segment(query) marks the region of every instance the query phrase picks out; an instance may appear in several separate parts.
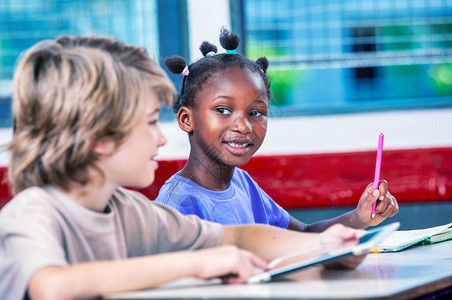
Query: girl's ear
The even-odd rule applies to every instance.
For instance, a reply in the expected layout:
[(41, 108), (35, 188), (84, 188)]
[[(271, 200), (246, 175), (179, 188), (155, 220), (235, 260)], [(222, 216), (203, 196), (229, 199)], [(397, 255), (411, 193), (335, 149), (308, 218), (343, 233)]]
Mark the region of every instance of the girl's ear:
[(101, 156), (110, 155), (114, 153), (116, 146), (115, 142), (113, 139), (109, 138), (103, 138), (99, 140), (94, 147), (93, 151), (97, 154)]
[(190, 134), (193, 130), (194, 125), (193, 122), (193, 116), (192, 111), (189, 107), (185, 106), (181, 106), (177, 114), (177, 119), (179, 127), (184, 131)]

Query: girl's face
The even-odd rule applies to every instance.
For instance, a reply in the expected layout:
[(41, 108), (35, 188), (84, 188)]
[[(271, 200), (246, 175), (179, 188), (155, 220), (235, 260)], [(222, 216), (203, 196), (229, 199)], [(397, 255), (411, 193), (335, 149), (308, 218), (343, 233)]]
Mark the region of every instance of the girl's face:
[(215, 74), (205, 82), (202, 88), (197, 94), (193, 110), (193, 131), (191, 145), (197, 156), (214, 162), (231, 166), (243, 166), (260, 147), (266, 134), (269, 103), (264, 82), (259, 75), (235, 66)]
[(114, 144), (112, 144), (110, 149), (111, 155), (105, 157), (103, 166), (102, 168), (106, 178), (115, 186), (145, 187), (150, 185), (154, 181), (156, 168), (158, 168), (158, 163), (154, 160), (158, 153), (158, 148), (166, 144), (166, 139), (159, 126), (159, 109), (160, 107), (157, 96), (152, 92), (147, 94), (147, 100), (146, 111), (144, 116), (132, 131), (127, 139), (118, 149), (114, 150)]

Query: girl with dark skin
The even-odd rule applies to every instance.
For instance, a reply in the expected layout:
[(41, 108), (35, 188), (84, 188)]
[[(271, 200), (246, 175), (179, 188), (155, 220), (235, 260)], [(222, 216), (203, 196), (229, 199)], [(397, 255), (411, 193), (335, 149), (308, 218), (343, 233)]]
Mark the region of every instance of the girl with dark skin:
[[(183, 169), (168, 180), (162, 188), (156, 201), (172, 206), (185, 214), (195, 214), (202, 218), (224, 224), (262, 223), (299, 231), (320, 232), (334, 224), (340, 223), (349, 227), (361, 229), (379, 224), (388, 217), (394, 216), (399, 210), (397, 200), (388, 192), (388, 183), (382, 179), (377, 190), (373, 191), (373, 183), (367, 186), (359, 200), (356, 208), (335, 218), (306, 224), (291, 216), (268, 196), (246, 172), (237, 167), (245, 165), (261, 146), (266, 134), (271, 95), (269, 79), (266, 74), (268, 60), (263, 57), (254, 62), (235, 52), (240, 38), (234, 33), (222, 28), (220, 42), (228, 53), (217, 54), (217, 47), (205, 41), (200, 48), (204, 57), (188, 66), (183, 58), (178, 56), (167, 58), (164, 63), (171, 72), (184, 75), (179, 99), (174, 105), (179, 127), (188, 134), (191, 149), (187, 163)], [(376, 214), (375, 218), (371, 218), (372, 204), (377, 201)]]

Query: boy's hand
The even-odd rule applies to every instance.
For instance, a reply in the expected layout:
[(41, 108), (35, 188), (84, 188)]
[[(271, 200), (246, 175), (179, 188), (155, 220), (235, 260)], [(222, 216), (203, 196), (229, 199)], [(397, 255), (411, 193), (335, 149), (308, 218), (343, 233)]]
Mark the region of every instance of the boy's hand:
[[(366, 188), (359, 201), (354, 213), (356, 218), (355, 224), (357, 228), (365, 228), (369, 226), (374, 226), (379, 224), (388, 217), (392, 217), (399, 212), (399, 206), (394, 196), (391, 195), (388, 190), (388, 183), (384, 180), (380, 180), (379, 186), (378, 190), (373, 190), (373, 183), (370, 183)], [(377, 200), (377, 204), (375, 212), (376, 213), (374, 218), (371, 217), (372, 211), (372, 205)]]
[[(363, 230), (359, 230), (353, 229), (346, 227), (341, 224), (335, 224), (330, 227), (324, 231), (321, 235), (321, 243), (323, 247), (326, 252), (334, 252), (343, 248), (350, 247), (357, 244), (361, 236), (365, 233)], [(358, 256), (348, 256), (337, 261), (330, 263), (326, 264), (325, 267), (331, 269), (352, 269), (357, 267), (365, 258), (366, 254)]]
[(251, 252), (239, 248), (235, 246), (231, 246), (223, 246), (195, 251), (194, 254), (198, 256), (196, 259), (198, 261), (196, 269), (196, 278), (205, 279), (216, 277), (220, 277), (225, 283), (238, 283), (245, 282), (250, 276), (255, 275), (256, 269), (260, 269), (265, 271), (269, 269), (267, 262)]
[(320, 241), (321, 247), (323, 251), (329, 253), (334, 252), (342, 248), (350, 247), (358, 243), (359, 238), (365, 232), (362, 230), (358, 230), (347, 227), (341, 224), (334, 224), (325, 230), (324, 232), (320, 233)]

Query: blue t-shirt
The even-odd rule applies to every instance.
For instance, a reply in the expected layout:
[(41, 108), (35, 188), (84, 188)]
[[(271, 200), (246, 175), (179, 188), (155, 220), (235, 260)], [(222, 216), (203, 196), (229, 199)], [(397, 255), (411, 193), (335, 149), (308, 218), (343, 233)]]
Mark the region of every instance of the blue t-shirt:
[(288, 228), (290, 217), (289, 213), (272, 200), (245, 171), (237, 168), (236, 167), (230, 185), (225, 191), (212, 191), (205, 188), (182, 176), (177, 173), (167, 180), (160, 190), (156, 201), (170, 206), (178, 210), (183, 214), (187, 215), (194, 214), (203, 219), (227, 225), (248, 224), (260, 223), (261, 224), (267, 224), (284, 228)]

